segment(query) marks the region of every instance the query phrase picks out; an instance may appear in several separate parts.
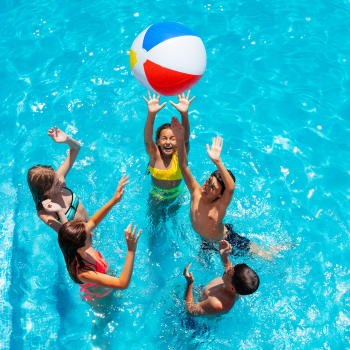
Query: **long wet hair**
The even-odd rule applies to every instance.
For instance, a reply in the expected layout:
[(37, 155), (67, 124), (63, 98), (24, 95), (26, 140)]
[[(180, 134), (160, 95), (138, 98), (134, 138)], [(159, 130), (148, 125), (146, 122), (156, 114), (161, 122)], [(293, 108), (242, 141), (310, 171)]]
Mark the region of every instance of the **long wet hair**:
[(50, 166), (46, 166), (38, 165), (33, 167), (28, 171), (27, 176), (27, 182), (35, 203), (36, 209), (38, 211), (43, 208), (42, 203), (45, 200), (49, 198), (48, 196), (43, 194), (51, 188), (54, 182), (55, 178), (55, 170)]
[(74, 221), (69, 221), (62, 225), (59, 230), (58, 237), (58, 242), (66, 263), (67, 269), (71, 278), (75, 283), (80, 284), (85, 284), (77, 277), (77, 267), (79, 264), (79, 270), (87, 270), (96, 271), (91, 267), (86, 265), (85, 261), (79, 254), (77, 250), (85, 245), (86, 237), (86, 232), (85, 225), (83, 221), (76, 220)]

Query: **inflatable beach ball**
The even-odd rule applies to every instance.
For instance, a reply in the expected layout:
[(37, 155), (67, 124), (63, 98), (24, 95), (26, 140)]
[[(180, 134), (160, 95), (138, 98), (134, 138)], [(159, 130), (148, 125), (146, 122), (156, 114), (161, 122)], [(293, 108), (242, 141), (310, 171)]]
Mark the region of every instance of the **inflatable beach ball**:
[(193, 30), (182, 24), (174, 22), (160, 22), (150, 26), (137, 36), (131, 47), (130, 56), (131, 71), (135, 78), (140, 83), (147, 89), (166, 96), (170, 96), (177, 95), (191, 88), (201, 79), (206, 67), (206, 52), (203, 42)]

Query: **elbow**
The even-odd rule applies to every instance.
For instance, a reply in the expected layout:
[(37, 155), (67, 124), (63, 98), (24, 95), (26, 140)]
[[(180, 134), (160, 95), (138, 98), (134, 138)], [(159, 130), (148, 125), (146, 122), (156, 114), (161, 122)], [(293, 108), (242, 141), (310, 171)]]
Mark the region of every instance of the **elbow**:
[(123, 281), (119, 282), (115, 288), (116, 289), (121, 290), (125, 290), (129, 287), (130, 281)]
[(129, 283), (122, 285), (120, 289), (121, 290), (125, 290), (129, 287)]

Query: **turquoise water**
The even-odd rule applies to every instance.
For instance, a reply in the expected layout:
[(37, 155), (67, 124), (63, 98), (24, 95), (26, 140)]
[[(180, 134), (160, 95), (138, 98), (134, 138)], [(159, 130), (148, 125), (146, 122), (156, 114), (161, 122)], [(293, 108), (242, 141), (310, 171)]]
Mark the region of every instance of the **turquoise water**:
[[(350, 3), (345, 1), (243, 1), (239, 2), (167, 1), (38, 1), (33, 4), (18, 0), (2, 1), (0, 12), (0, 163), (1, 210), (0, 215), (0, 309), (1, 349), (91, 349), (90, 333), (93, 312), (78, 296), (79, 287), (70, 280), (57, 241), (57, 236), (36, 217), (32, 198), (26, 183), (26, 170), (39, 163), (59, 167), (68, 148), (53, 143), (45, 132), (55, 124), (83, 143), (79, 158), (67, 179), (68, 185), (75, 190), (91, 215), (113, 194), (123, 172), (130, 174), (131, 180), (122, 202), (114, 209), (96, 232), (94, 245), (107, 259), (113, 269), (120, 273), (125, 255), (124, 229), (132, 219), (142, 230), (131, 287), (117, 298), (113, 319), (105, 329), (104, 338), (115, 349), (349, 349), (350, 308), (349, 223), (349, 174), (350, 104), (347, 100), (349, 93)], [(156, 241), (152, 241), (146, 214), (150, 177), (144, 175), (147, 162), (143, 144), (143, 130), (147, 109), (142, 97), (146, 92), (130, 74), (128, 51), (136, 35), (149, 25), (162, 20), (178, 21), (189, 26), (199, 34), (206, 47), (208, 59), (205, 75), (192, 91), (196, 98), (191, 106), (191, 150), (189, 158), (194, 176), (201, 184), (214, 168), (206, 154), (205, 146), (216, 133), (224, 138), (223, 162), (236, 174), (236, 190), (225, 221), (233, 224), (237, 231), (266, 248), (283, 241), (298, 243), (294, 249), (281, 252), (273, 262), (244, 257), (233, 261), (247, 263), (260, 274), (261, 284), (256, 294), (244, 298), (226, 315), (213, 319), (196, 319), (197, 323), (189, 321), (183, 313), (184, 279), (181, 272), (190, 261), (196, 284), (205, 284), (223, 271), (217, 255), (206, 261), (198, 257), (200, 241), (190, 225), (188, 193), (176, 217), (172, 216), (160, 227)], [(168, 121), (176, 112), (169, 103), (156, 119), (156, 126)]]

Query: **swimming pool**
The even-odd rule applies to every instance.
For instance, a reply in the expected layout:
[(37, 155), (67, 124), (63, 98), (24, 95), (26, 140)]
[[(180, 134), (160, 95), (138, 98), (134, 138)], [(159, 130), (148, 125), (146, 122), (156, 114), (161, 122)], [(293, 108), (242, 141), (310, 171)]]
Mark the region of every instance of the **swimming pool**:
[[(56, 168), (65, 157), (66, 148), (55, 144), (45, 135), (49, 127), (57, 125), (83, 143), (78, 161), (67, 179), (69, 186), (76, 191), (90, 214), (111, 196), (123, 172), (131, 175), (131, 181), (121, 203), (115, 208), (97, 231), (94, 245), (117, 271), (121, 271), (126, 247), (122, 231), (131, 220), (143, 229), (130, 288), (116, 300), (114, 317), (106, 329), (104, 338), (116, 349), (349, 349), (350, 301), (349, 286), (349, 171), (350, 105), (347, 99), (349, 92), (349, 24), (350, 6), (348, 2), (246, 1), (237, 2), (165, 1), (42, 1), (32, 5), (19, 0), (7, 0), (1, 8), (0, 123), (1, 198), (0, 271), (1, 349), (90, 349), (91, 311), (78, 297), (79, 288), (69, 278), (57, 241), (57, 236), (34, 215), (34, 205), (26, 183), (26, 171), (35, 164), (50, 164)], [(143, 130), (147, 109), (142, 97), (146, 92), (130, 74), (128, 51), (135, 36), (150, 24), (162, 20), (181, 21), (197, 32), (206, 46), (208, 60), (206, 73), (191, 93), (197, 97), (191, 105), (191, 150), (189, 158), (194, 176), (201, 184), (213, 168), (204, 148), (217, 133), (224, 138), (223, 162), (237, 175), (236, 192), (225, 218), (243, 235), (266, 247), (284, 241), (298, 243), (294, 249), (281, 252), (273, 263), (250, 258), (240, 258), (260, 274), (261, 284), (256, 294), (244, 298), (226, 315), (213, 319), (198, 319), (193, 323), (183, 315), (184, 268), (190, 261), (196, 285), (206, 283), (223, 272), (217, 255), (206, 261), (198, 257), (200, 241), (190, 225), (188, 193), (177, 216), (169, 218), (158, 230), (156, 241), (151, 243), (146, 214), (150, 177), (144, 175), (147, 161), (143, 145)], [(168, 121), (176, 112), (168, 103), (156, 120), (156, 126)]]

